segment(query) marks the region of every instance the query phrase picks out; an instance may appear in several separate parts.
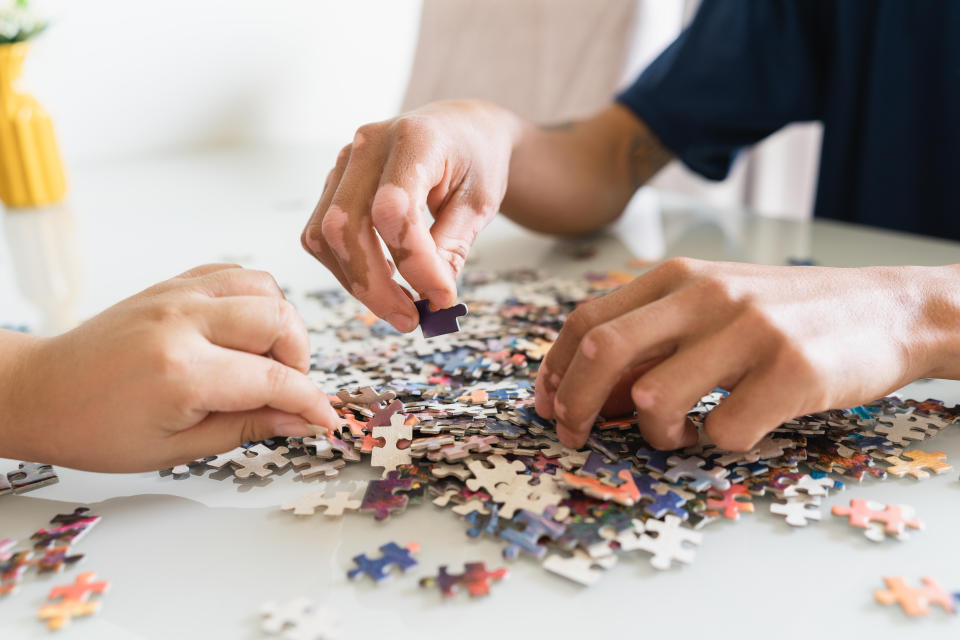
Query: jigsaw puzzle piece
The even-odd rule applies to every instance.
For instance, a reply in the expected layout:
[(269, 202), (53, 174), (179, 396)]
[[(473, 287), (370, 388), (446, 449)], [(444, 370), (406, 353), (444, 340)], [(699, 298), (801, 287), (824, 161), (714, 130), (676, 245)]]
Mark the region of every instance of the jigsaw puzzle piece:
[(408, 502), (408, 496), (399, 492), (412, 490), (414, 482), (412, 478), (401, 478), (396, 471), (391, 471), (386, 478), (369, 482), (360, 507), (360, 512), (373, 512), (376, 520), (386, 519), (392, 512), (404, 510)]
[(378, 558), (369, 558), (364, 554), (357, 555), (353, 558), (356, 568), (349, 570), (347, 574), (350, 580), (365, 574), (377, 582), (389, 577), (389, 568), (397, 567), (404, 572), (418, 564), (412, 554), (419, 551), (419, 543), (411, 542), (405, 547), (401, 547), (392, 541), (379, 548), (382, 555)]
[(23, 462), (18, 465), (18, 469), (10, 472), (6, 474), (13, 493), (22, 493), (57, 483), (59, 479), (55, 471), (51, 465), (27, 462)]
[(508, 575), (507, 568), (500, 568), (489, 572), (483, 562), (465, 563), (463, 574), (449, 574), (446, 565), (439, 566), (438, 575), (434, 577), (425, 577), (420, 580), (420, 586), (426, 588), (438, 587), (443, 596), (448, 598), (456, 595), (457, 588), (465, 588), (472, 598), (489, 594), (491, 581), (500, 581)]
[(540, 542), (545, 539), (556, 540), (561, 537), (565, 530), (565, 525), (554, 520), (551, 513), (547, 515), (538, 515), (522, 509), (511, 521), (520, 526), (519, 528), (507, 527), (500, 532), (500, 537), (510, 543), (502, 552), (503, 557), (510, 560), (514, 559), (523, 551), (537, 558), (542, 558), (548, 549)]
[(889, 576), (883, 578), (888, 588), (875, 590), (875, 597), (878, 602), (885, 605), (899, 604), (905, 613), (910, 616), (925, 616), (929, 614), (929, 605), (935, 605), (939, 606), (948, 613), (955, 613), (954, 597), (944, 590), (933, 578), (927, 577), (922, 578), (923, 587), (910, 587), (902, 576)]
[(339, 637), (338, 628), (339, 620), (335, 613), (329, 609), (316, 607), (312, 601), (304, 596), (283, 604), (272, 602), (265, 603), (261, 608), (262, 621), (260, 630), (270, 635), (281, 635), (288, 640), (332, 640)]
[(618, 560), (614, 554), (596, 558), (577, 548), (569, 558), (558, 554), (549, 555), (542, 563), (544, 569), (585, 586), (589, 586), (596, 583), (602, 576), (605, 570), (612, 568)]
[(419, 316), (419, 322), (424, 338), (429, 338), (460, 331), (459, 318), (467, 314), (467, 306), (461, 303), (448, 308), (431, 311), (428, 299), (415, 301)]

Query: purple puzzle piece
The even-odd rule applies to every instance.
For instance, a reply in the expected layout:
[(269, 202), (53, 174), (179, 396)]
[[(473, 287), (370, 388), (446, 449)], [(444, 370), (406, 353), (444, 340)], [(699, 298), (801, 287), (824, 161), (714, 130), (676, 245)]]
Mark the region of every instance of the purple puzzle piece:
[(415, 302), (419, 315), (421, 329), (424, 337), (429, 338), (460, 331), (458, 318), (467, 314), (467, 306), (461, 303), (448, 308), (435, 311), (430, 310), (429, 301), (424, 299)]
[(564, 524), (555, 521), (552, 516), (557, 509), (548, 507), (542, 515), (521, 509), (513, 519), (514, 523), (523, 525), (522, 529), (507, 528), (500, 532), (500, 537), (510, 543), (501, 551), (504, 558), (512, 560), (516, 558), (520, 551), (524, 551), (537, 558), (541, 558), (547, 551), (547, 547), (539, 542), (544, 538), (555, 540), (563, 534), (566, 528)]
[(392, 512), (404, 509), (408, 501), (408, 496), (399, 492), (411, 490), (414, 482), (413, 478), (401, 478), (397, 471), (391, 471), (386, 478), (369, 482), (360, 507), (360, 512), (373, 512), (376, 520), (386, 519)]
[(403, 408), (403, 403), (399, 400), (394, 400), (385, 407), (377, 409), (368, 424), (369, 427), (384, 426), (391, 426), (390, 417), (399, 411)]

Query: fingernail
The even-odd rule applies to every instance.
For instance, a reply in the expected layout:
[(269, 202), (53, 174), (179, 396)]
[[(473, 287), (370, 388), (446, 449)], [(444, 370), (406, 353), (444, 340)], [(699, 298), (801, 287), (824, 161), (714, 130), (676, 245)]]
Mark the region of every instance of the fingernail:
[(412, 331), (418, 324), (418, 321), (410, 316), (397, 312), (387, 314), (386, 320), (399, 331), (404, 333)]
[(442, 289), (435, 289), (424, 292), (424, 296), (430, 301), (431, 310), (436, 310), (450, 307), (455, 301), (455, 296), (450, 293), (450, 291)]

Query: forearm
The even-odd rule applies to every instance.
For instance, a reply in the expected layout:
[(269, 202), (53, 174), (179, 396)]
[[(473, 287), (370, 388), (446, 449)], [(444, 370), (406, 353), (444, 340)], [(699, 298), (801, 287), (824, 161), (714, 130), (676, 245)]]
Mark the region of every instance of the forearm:
[(669, 161), (670, 155), (642, 122), (621, 105), (614, 105), (585, 120), (551, 127), (539, 127), (524, 121), (517, 126), (518, 136), (511, 159), (508, 188), (502, 209), (507, 216), (526, 227), (543, 232), (565, 235), (586, 233), (602, 228), (618, 217), (635, 191)]
[(921, 325), (920, 338), (926, 346), (924, 350), (924, 359), (927, 364), (924, 376), (960, 380), (960, 264), (926, 268), (927, 277), (917, 283), (920, 287), (921, 305), (918, 311)]
[(0, 457), (11, 457), (23, 459), (23, 452), (30, 448), (22, 446), (31, 436), (29, 418), (25, 410), (24, 385), (29, 354), (39, 345), (40, 339), (35, 337), (13, 332), (0, 330)]

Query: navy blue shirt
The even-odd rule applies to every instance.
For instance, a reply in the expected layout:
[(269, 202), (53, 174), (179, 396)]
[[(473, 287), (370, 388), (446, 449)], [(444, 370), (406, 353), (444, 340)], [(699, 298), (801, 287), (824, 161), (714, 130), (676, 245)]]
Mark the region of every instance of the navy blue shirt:
[(960, 0), (705, 0), (692, 23), (617, 99), (644, 120), (666, 147), (691, 169), (709, 179), (724, 179), (738, 151), (795, 121), (823, 121), (824, 133), (815, 209), (817, 216), (960, 240)]

